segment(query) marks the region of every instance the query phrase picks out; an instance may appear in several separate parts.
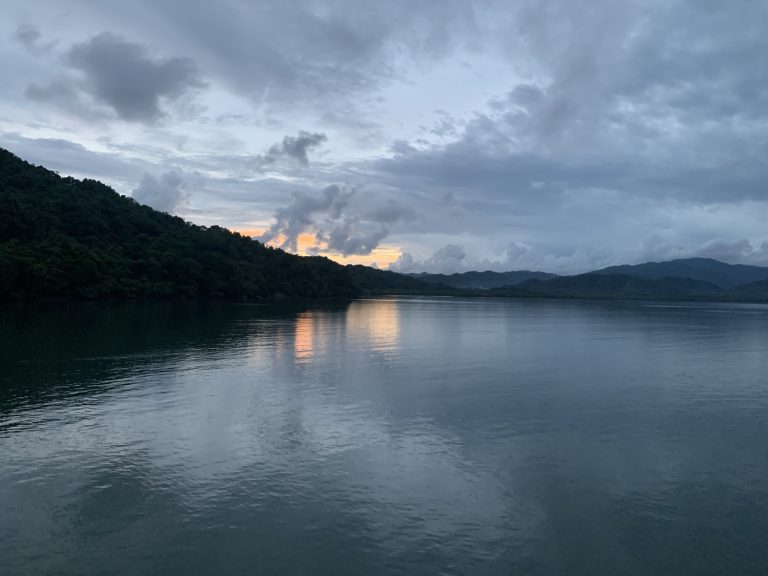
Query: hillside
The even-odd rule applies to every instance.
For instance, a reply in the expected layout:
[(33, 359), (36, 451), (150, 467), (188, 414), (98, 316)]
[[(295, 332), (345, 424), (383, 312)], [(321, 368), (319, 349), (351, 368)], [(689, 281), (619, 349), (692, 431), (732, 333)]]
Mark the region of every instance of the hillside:
[(116, 192), (100, 182), (62, 177), (44, 168), (32, 165), (0, 148), (0, 299), (9, 300), (49, 298), (120, 299), (140, 298), (258, 300), (279, 297), (351, 297), (383, 287), (390, 291), (402, 286), (414, 291), (424, 284), (399, 274), (362, 267), (350, 269), (321, 257), (301, 257), (268, 247), (252, 239), (216, 226), (208, 228), (191, 224), (178, 217), (156, 211)]
[(736, 301), (768, 301), (768, 280), (762, 280), (735, 287), (727, 291), (728, 298)]
[(558, 277), (551, 273), (531, 271), (521, 271), (498, 272), (488, 271), (474, 271), (450, 274), (432, 274), (426, 273), (414, 274), (410, 275), (420, 281), (462, 289), (469, 289), (486, 290), (516, 285), (532, 279), (543, 280)]
[(634, 299), (659, 300), (716, 299), (721, 297), (725, 291), (713, 284), (685, 278), (646, 279), (620, 274), (607, 274), (590, 273), (575, 276), (561, 277), (548, 280), (531, 280), (511, 288), (524, 291), (530, 295), (545, 297)]
[(609, 267), (593, 272), (599, 274), (623, 274), (642, 278), (659, 279), (668, 277), (687, 278), (711, 283), (723, 288), (728, 289), (749, 283), (768, 279), (768, 268), (744, 265), (731, 265), (713, 259), (701, 258), (691, 258), (660, 262), (652, 262), (636, 265), (623, 265)]

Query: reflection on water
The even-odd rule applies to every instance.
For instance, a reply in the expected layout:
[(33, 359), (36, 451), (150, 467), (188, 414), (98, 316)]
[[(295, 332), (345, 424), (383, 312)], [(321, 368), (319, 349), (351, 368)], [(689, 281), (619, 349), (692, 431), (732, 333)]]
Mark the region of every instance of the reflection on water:
[(308, 311), (300, 313), (296, 318), (295, 323), (295, 329), (294, 352), (296, 360), (301, 361), (310, 359), (313, 354), (314, 332), (314, 322), (315, 312)]
[(347, 332), (352, 343), (360, 343), (375, 352), (388, 352), (393, 350), (397, 347), (399, 340), (399, 305), (396, 299), (377, 299), (352, 302), (346, 312), (345, 321)]
[(0, 574), (511, 574), (760, 574), (766, 565), (764, 538), (768, 530), (768, 384), (768, 307), (715, 305), (654, 306), (616, 303), (415, 298), (367, 300), (308, 308), (206, 305), (94, 305), (4, 309), (0, 317)]

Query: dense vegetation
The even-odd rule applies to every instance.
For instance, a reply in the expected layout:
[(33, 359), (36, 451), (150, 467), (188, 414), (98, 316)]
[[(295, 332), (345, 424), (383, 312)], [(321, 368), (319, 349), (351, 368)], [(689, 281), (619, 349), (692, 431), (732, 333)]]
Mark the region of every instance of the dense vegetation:
[(768, 268), (742, 265), (732, 265), (709, 259), (691, 258), (658, 263), (617, 266), (579, 275), (563, 276), (539, 272), (521, 271), (500, 273), (492, 272), (469, 272), (449, 275), (437, 274), (413, 274), (414, 278), (427, 283), (441, 283), (442, 287), (433, 289), (436, 293), (472, 296), (488, 296), (532, 298), (568, 298), (648, 300), (768, 301)]
[(679, 300), (718, 299), (724, 295), (724, 291), (716, 285), (688, 278), (674, 278), (649, 279), (620, 274), (604, 274), (591, 273), (579, 275), (554, 278), (546, 281), (532, 280), (522, 283), (518, 288), (532, 294), (544, 297), (642, 299), (640, 300)]
[(673, 277), (680, 278), (689, 278), (713, 284), (721, 288), (728, 289), (754, 282), (768, 280), (768, 268), (744, 265), (733, 265), (707, 258), (688, 258), (662, 262), (652, 262), (636, 265), (626, 265), (614, 266), (596, 271), (597, 274), (622, 274), (651, 279), (660, 279)]
[[(295, 256), (219, 227), (202, 227), (142, 205), (96, 181), (60, 177), (56, 173), (29, 164), (0, 148), (0, 299), (76, 298), (81, 299), (115, 298), (260, 300), (281, 297), (353, 297), (378, 285), (394, 290), (400, 284), (411, 288), (419, 282), (393, 273), (366, 268), (350, 270), (325, 258)], [(366, 271), (376, 279), (366, 279)]]

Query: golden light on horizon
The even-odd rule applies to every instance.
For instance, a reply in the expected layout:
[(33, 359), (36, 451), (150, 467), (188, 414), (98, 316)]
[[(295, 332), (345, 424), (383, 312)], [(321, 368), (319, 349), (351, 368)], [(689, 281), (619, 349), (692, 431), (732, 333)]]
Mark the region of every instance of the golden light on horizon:
[[(376, 266), (385, 270), (401, 256), (402, 250), (398, 246), (384, 245), (379, 246), (367, 255), (345, 255), (323, 250), (311, 254), (310, 249), (318, 245), (315, 235), (310, 233), (301, 233), (297, 239), (297, 254), (305, 256), (310, 255), (320, 255), (344, 265), (351, 264), (360, 264), (368, 266)], [(243, 235), (257, 238), (263, 235), (266, 229), (231, 228), (232, 232), (237, 232)], [(284, 242), (284, 237), (279, 236), (266, 245), (278, 247)]]

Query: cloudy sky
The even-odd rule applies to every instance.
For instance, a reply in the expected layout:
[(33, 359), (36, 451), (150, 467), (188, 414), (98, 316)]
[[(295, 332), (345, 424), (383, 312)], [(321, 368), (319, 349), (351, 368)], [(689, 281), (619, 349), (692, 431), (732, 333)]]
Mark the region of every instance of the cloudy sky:
[(435, 271), (540, 269), (567, 274), (609, 265), (696, 255), (768, 266), (768, 3), (762, 0), (502, 0), (207, 0), (132, 0), (3, 0), (0, 21), (0, 144), (25, 159), (71, 176), (97, 178), (139, 201), (203, 225), (222, 225), (302, 253), (323, 253), (340, 260), (372, 263), (406, 271)]

